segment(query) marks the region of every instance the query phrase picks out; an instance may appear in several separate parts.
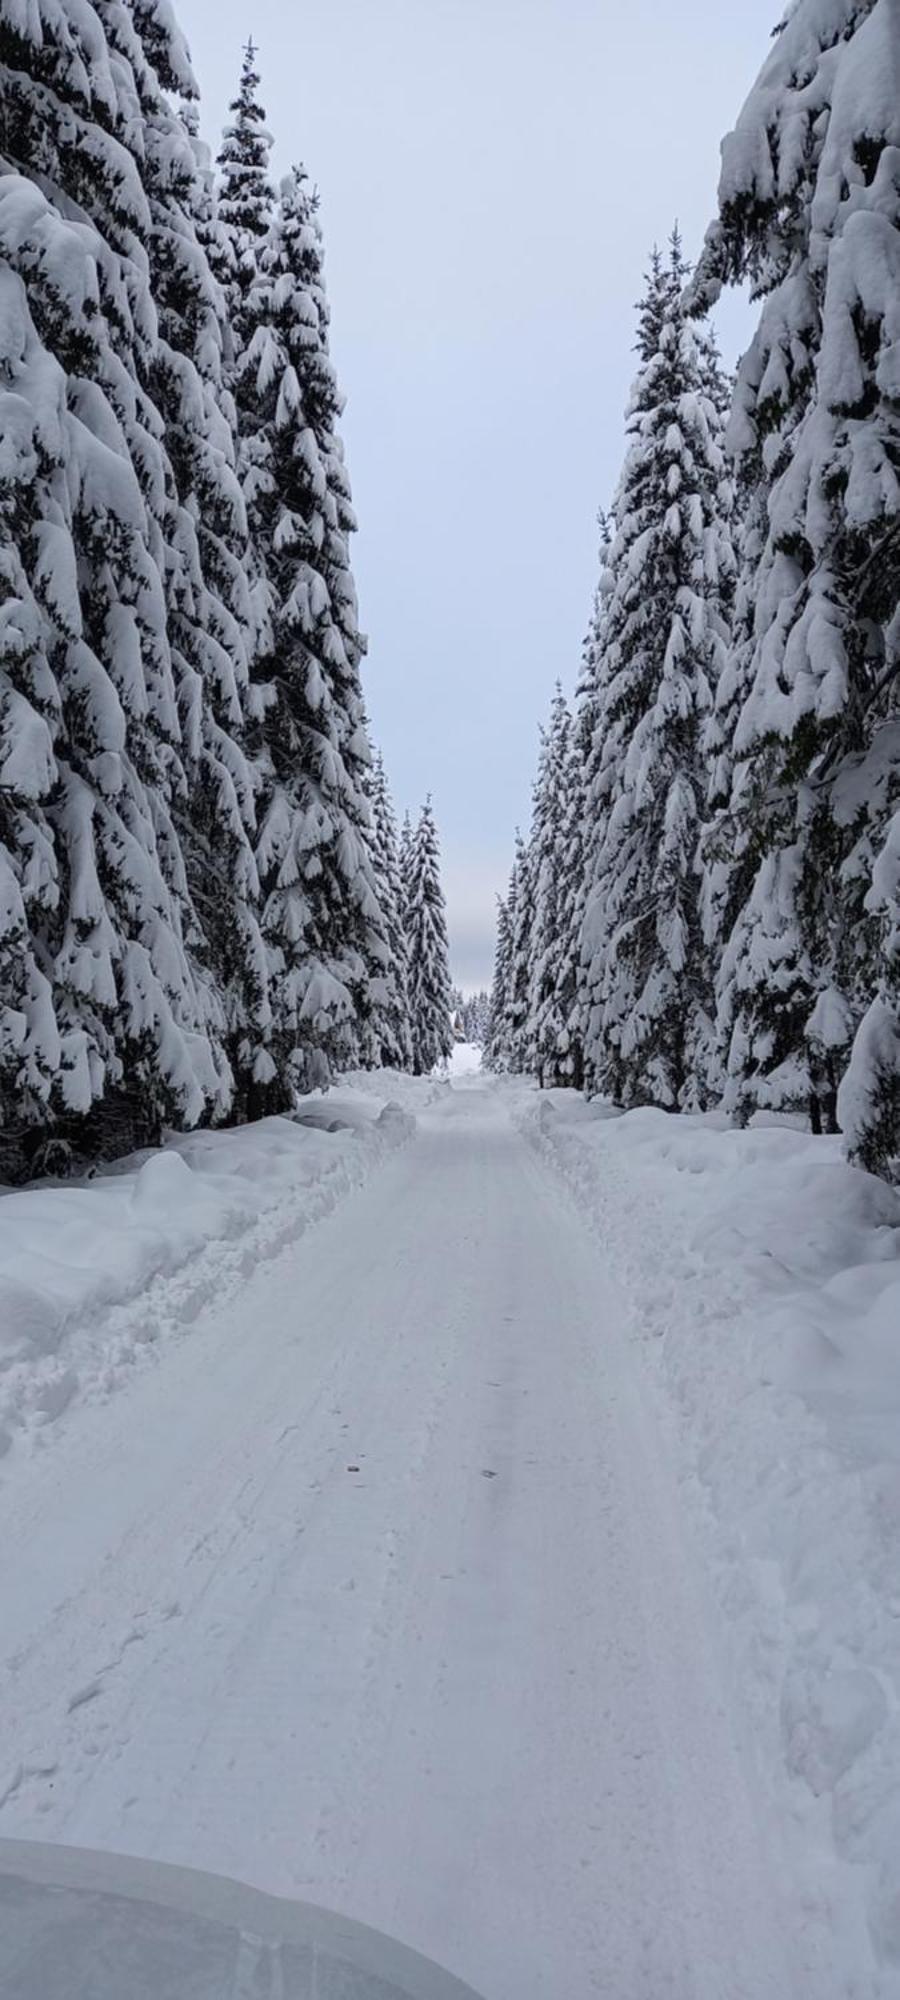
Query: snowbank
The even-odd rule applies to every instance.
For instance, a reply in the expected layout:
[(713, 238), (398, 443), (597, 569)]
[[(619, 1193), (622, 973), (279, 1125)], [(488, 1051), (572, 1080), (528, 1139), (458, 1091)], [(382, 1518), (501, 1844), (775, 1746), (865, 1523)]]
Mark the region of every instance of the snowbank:
[(0, 1197), (0, 1457), (18, 1432), (40, 1432), (80, 1394), (107, 1393), (168, 1333), (193, 1321), (207, 1303), (232, 1293), (258, 1262), (275, 1254), (362, 1182), (384, 1154), (406, 1140), (415, 1129), (415, 1109), (431, 1101), (438, 1086), (388, 1072), (343, 1080), (340, 1087), (300, 1099), (295, 1117), (274, 1117), (245, 1128), (184, 1134), (159, 1150), (134, 1156), (92, 1179), (12, 1191)]
[(650, 1109), (622, 1116), (563, 1091), (544, 1094), (507, 1084), (513, 1115), (593, 1219), (633, 1308), (632, 1331), (674, 1414), (681, 1471), (709, 1543), (736, 1671), (750, 1716), (752, 1745), (773, 1811), (794, 1839), (809, 1898), (804, 1920), (825, 1925), (847, 1974), (847, 1992), (900, 1993), (900, 1202), (884, 1184), (845, 1164), (839, 1143), (772, 1121), (737, 1132), (717, 1117), (673, 1117)]

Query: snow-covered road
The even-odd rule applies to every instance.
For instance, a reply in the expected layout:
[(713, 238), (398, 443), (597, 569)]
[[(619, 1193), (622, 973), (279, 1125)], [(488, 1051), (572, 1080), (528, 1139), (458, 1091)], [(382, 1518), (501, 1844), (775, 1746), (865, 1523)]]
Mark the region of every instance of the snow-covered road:
[(711, 1609), (659, 1428), (622, 1335), (623, 1307), (586, 1225), (509, 1121), (500, 1096), (478, 1082), (461, 1084), (421, 1117), (418, 1137), (313, 1232), (254, 1273), (244, 1288), (105, 1405), (87, 1405), (6, 1484), (0, 1564), (3, 1762), (11, 1774), (0, 1811), (0, 1834), (108, 1847), (204, 1867), (348, 1911), (440, 1960), (492, 2000), (776, 2000), (827, 1995), (828, 1981), (792, 1961), (777, 1852), (754, 1812)]

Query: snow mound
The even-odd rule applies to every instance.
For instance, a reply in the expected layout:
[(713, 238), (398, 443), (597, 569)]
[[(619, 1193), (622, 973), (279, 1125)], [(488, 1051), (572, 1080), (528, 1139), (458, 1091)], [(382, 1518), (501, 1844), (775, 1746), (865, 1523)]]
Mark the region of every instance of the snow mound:
[(884, 1183), (845, 1163), (840, 1139), (816, 1138), (775, 1118), (732, 1130), (720, 1115), (674, 1116), (648, 1109), (621, 1115), (610, 1105), (502, 1082), (513, 1116), (590, 1217), (633, 1305), (631, 1330), (672, 1424), (676, 1456), (702, 1537), (707, 1541), (754, 1755), (775, 1816), (795, 1838), (811, 1914), (857, 1975), (867, 1962), (879, 1993), (900, 1995), (900, 1290), (900, 1201)]
[[(388, 1069), (353, 1072), (342, 1078), (340, 1096), (342, 1104), (356, 1103), (362, 1116), (363, 1108), (372, 1096), (389, 1101), (414, 1115), (441, 1099), (446, 1091), (446, 1078), (437, 1070), (430, 1076), (416, 1077), (404, 1072)], [(337, 1093), (332, 1090), (323, 1102), (335, 1103)]]
[(184, 1134), (157, 1151), (119, 1162), (106, 1174), (58, 1186), (38, 1185), (0, 1197), (0, 1458), (16, 1434), (40, 1434), (80, 1395), (109, 1394), (166, 1335), (191, 1323), (208, 1304), (236, 1290), (257, 1263), (274, 1255), (364, 1181), (381, 1158), (413, 1136), (416, 1107), (432, 1102), (433, 1085), (380, 1072), (301, 1099), (292, 1116), (273, 1117), (244, 1128)]

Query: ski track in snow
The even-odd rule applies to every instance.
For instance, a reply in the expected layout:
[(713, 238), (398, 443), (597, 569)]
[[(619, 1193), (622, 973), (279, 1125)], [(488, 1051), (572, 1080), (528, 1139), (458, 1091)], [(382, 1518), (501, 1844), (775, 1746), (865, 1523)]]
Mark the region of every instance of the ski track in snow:
[(701, 1561), (685, 1524), (664, 1438), (622, 1335), (624, 1307), (587, 1227), (511, 1123), (499, 1096), (478, 1081), (457, 1087), (420, 1118), (419, 1136), (310, 1235), (288, 1247), (108, 1404), (79, 1407), (49, 1453), (17, 1464), (5, 1477), (0, 1584), (2, 1627), (0, 1834), (118, 1849), (238, 1876), (270, 1891), (307, 1897), (380, 1927), (446, 1965), (491, 2000), (829, 2000), (845, 1990), (835, 1969), (805, 1960), (777, 1843), (757, 1812)]

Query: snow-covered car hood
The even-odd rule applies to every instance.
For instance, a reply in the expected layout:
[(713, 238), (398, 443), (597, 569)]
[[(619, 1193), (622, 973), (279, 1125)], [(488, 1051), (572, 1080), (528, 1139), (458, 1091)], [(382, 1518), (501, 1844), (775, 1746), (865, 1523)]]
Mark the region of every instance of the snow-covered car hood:
[(273, 1897), (235, 1882), (189, 1869), (77, 1848), (0, 1840), (0, 1992), (5, 2000), (169, 2000), (477, 2000), (472, 1990), (412, 1951), (359, 1924), (310, 1905)]

